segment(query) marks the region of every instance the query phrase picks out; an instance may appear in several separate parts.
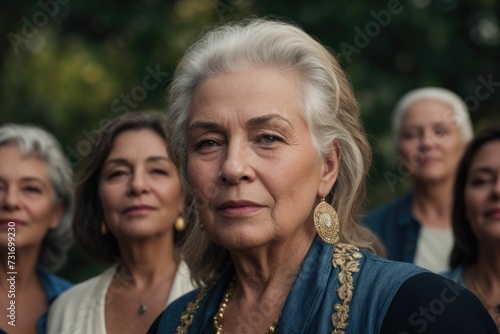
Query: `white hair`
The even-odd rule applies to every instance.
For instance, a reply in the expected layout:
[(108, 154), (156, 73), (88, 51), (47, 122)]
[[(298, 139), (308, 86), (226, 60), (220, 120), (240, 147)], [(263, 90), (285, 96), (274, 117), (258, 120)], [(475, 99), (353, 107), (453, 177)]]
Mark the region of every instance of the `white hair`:
[[(330, 153), (335, 141), (340, 145), (342, 153), (337, 180), (327, 199), (334, 208), (338, 208), (339, 219), (341, 223), (341, 242), (351, 243), (359, 247), (376, 251), (380, 249), (373, 234), (358, 224), (358, 217), (365, 194), (365, 178), (371, 162), (371, 150), (361, 123), (358, 104), (353, 89), (335, 57), (321, 44), (302, 30), (292, 24), (262, 19), (252, 19), (224, 25), (208, 32), (188, 50), (176, 69), (169, 93), (168, 123), (169, 131), (169, 149), (171, 158), (179, 168), (183, 184), (187, 192), (194, 194), (195, 190), (190, 186), (186, 168), (188, 155), (187, 131), (192, 97), (199, 84), (212, 75), (223, 72), (235, 72), (255, 68), (268, 68), (292, 71), (297, 74), (301, 84), (302, 115), (308, 124), (318, 157), (323, 157)], [(207, 284), (221, 273), (228, 256), (227, 252), (213, 243), (197, 228), (193, 228), (189, 233), (183, 250), (192, 275), (199, 284)], [(187, 222), (195, 225), (198, 220), (195, 210), (188, 210)]]
[(406, 113), (413, 104), (419, 101), (426, 100), (432, 100), (441, 102), (447, 105), (452, 109), (454, 120), (459, 128), (462, 138), (465, 143), (471, 140), (473, 136), (473, 129), (472, 124), (466, 103), (458, 95), (451, 91), (440, 87), (426, 87), (424, 88), (419, 88), (408, 92), (400, 98), (395, 107), (393, 113), (393, 129), (394, 143), (399, 143), (400, 134), (402, 121)]
[(48, 132), (38, 127), (30, 125), (7, 124), (0, 127), (0, 147), (10, 145), (17, 147), (23, 156), (33, 156), (45, 162), (48, 169), (50, 182), (55, 195), (54, 201), (54, 205), (59, 204), (63, 205), (63, 213), (57, 228), (49, 230), (43, 241), (39, 257), (39, 264), (50, 270), (57, 270), (65, 261), (67, 256), (67, 252), (72, 243), (71, 223), (73, 215), (74, 199), (73, 190), (72, 169), (58, 141)]

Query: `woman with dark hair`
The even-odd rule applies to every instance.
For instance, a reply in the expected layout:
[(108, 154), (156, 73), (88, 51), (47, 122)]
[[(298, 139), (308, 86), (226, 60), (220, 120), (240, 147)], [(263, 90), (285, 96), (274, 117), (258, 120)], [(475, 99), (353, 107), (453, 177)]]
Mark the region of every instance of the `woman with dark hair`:
[(486, 307), (500, 330), (500, 123), (484, 130), (475, 137), (467, 148), (458, 168), (454, 192), (453, 213), (452, 213), (455, 242), (450, 258), (450, 266), (452, 270), (443, 274), (445, 276), (465, 286), (477, 295)]
[(0, 127), (0, 296), (0, 333), (16, 334), (45, 333), (46, 325), (47, 311), (58, 295), (70, 287), (71, 283), (48, 272), (57, 270), (65, 261), (68, 250), (71, 244), (71, 222), (73, 211), (73, 191), (72, 170), (57, 140), (46, 131), (38, 127), (29, 125), (7, 124)]
[(113, 121), (101, 130), (102, 138), (94, 147), (84, 162), (76, 190), (76, 212), (73, 227), (76, 241), (89, 256), (98, 263), (112, 265), (100, 275), (77, 285), (61, 296), (53, 306), (49, 315), (48, 328), (50, 333), (144, 333), (163, 309), (173, 300), (192, 289), (188, 270), (176, 250), (181, 240), (184, 226), (182, 215), (187, 200), (182, 188), (177, 170), (167, 154), (167, 140), (163, 117), (156, 114), (140, 113), (130, 113)]
[[(192, 227), (189, 231), (182, 249), (193, 278), (202, 288), (182, 297), (168, 307), (151, 329), (150, 333), (394, 333), (424, 331), (428, 333), (458, 332), (464, 329), (477, 333), (493, 333), (497, 330), (484, 308), (474, 295), (461, 288), (456, 296), (447, 286), (451, 281), (411, 264), (390, 261), (377, 256), (380, 248), (375, 235), (359, 223), (359, 210), (364, 200), (365, 176), (370, 165), (371, 151), (359, 117), (359, 108), (353, 89), (335, 57), (316, 40), (292, 24), (262, 19), (253, 19), (223, 25), (208, 32), (190, 48), (179, 63), (169, 90), (168, 120), (171, 158), (179, 168), (184, 188), (195, 197), (195, 206), (185, 212)], [(416, 312), (424, 305), (433, 305), (442, 295), (454, 301), (430, 321)], [(460, 322), (456, 322), (455, 314), (461, 314)]]

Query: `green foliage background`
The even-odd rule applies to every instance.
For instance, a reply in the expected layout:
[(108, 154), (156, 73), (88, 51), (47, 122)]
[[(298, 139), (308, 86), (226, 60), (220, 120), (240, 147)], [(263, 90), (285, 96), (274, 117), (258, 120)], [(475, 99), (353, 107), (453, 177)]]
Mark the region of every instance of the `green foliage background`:
[[(56, 135), (62, 144), (77, 173), (81, 160), (85, 155), (99, 126), (108, 120), (130, 111), (164, 109), (164, 93), (176, 63), (192, 40), (208, 27), (251, 15), (272, 15), (294, 22), (337, 53), (357, 92), (366, 129), (374, 151), (373, 167), (368, 180), (368, 209), (398, 195), (410, 186), (407, 176), (399, 167), (390, 134), (390, 115), (396, 100), (408, 90), (423, 86), (441, 86), (455, 91), (467, 101), (476, 131), (500, 119), (500, 65), (499, 0), (404, 0), (400, 1), (318, 0), (175, 0), (109, 1), (43, 0), (9, 2), (3, 4), (0, 14), (0, 30), (3, 34), (0, 44), (0, 124), (15, 122), (41, 125)], [(90, 262), (75, 246), (71, 251), (70, 259), (59, 274), (76, 282), (91, 276), (102, 270)], [(146, 90), (146, 95), (139, 95), (143, 80), (152, 68), (164, 73), (155, 88)]]

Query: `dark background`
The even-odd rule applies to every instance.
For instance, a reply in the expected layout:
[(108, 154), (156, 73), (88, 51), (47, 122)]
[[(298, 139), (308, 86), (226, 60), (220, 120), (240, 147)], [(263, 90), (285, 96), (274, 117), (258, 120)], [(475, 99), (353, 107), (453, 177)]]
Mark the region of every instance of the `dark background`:
[[(405, 91), (422, 86), (441, 86), (457, 92), (467, 102), (476, 132), (500, 118), (500, 55), (499, 0), (404, 0), (400, 1), (316, 0), (173, 0), (111, 1), (42, 0), (37, 1), (10, 1), (3, 3), (0, 15), (0, 98), (0, 124), (11, 122), (30, 123), (42, 126), (57, 136), (77, 173), (82, 159), (87, 154), (101, 124), (124, 113), (142, 110), (163, 110), (165, 103), (163, 95), (176, 64), (191, 41), (210, 26), (251, 15), (272, 15), (294, 22), (337, 53), (357, 92), (366, 129), (374, 151), (374, 161), (369, 180), (367, 208), (380, 204), (400, 194), (411, 186), (408, 177), (399, 167), (390, 132), (390, 115), (395, 102)], [(78, 248), (73, 247), (69, 261), (59, 274), (76, 282), (98, 273), (102, 269), (92, 264)], [(149, 73), (157, 71), (156, 82), (152, 81), (146, 90), (143, 80)]]

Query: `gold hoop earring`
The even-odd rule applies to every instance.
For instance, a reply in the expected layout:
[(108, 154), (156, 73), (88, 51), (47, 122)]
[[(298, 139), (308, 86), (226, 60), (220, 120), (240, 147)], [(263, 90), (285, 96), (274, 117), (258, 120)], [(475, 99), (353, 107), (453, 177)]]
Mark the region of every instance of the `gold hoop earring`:
[(321, 239), (325, 242), (331, 244), (338, 242), (339, 238), (340, 230), (338, 217), (337, 213), (333, 207), (325, 201), (325, 198), (323, 197), (320, 203), (315, 207), (314, 214), (314, 221), (317, 232)]
[(181, 232), (185, 229), (185, 221), (182, 216), (178, 216), (176, 219), (174, 227), (176, 231)]
[(101, 222), (100, 227), (100, 231), (101, 235), (105, 235), (109, 232), (108, 231), (107, 227), (104, 222)]

